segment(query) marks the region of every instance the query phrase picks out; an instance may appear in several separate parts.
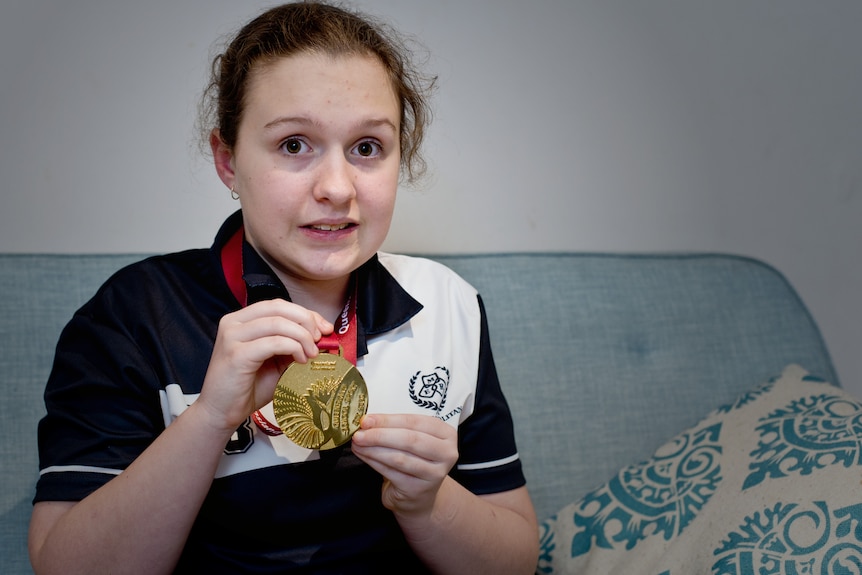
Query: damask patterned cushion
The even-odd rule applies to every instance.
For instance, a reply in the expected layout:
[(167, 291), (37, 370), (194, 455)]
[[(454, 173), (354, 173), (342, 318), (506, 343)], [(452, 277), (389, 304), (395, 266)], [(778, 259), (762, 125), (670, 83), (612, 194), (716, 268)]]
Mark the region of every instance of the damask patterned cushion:
[(838, 388), (809, 375), (803, 368), (791, 364), (777, 377), (722, 407), (657, 450), (650, 460), (622, 469), (609, 481), (557, 513), (541, 525), (542, 549), (537, 573), (678, 575), (857, 574), (862, 572), (862, 403)]

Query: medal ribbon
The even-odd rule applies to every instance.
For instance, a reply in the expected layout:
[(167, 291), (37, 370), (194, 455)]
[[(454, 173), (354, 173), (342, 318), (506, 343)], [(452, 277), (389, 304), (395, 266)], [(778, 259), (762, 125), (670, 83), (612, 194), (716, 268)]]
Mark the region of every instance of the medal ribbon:
[[(324, 336), (317, 342), (318, 348), (321, 352), (329, 352), (337, 354), (341, 351), (343, 357), (355, 365), (357, 352), (356, 308), (356, 299), (357, 289), (356, 282), (353, 280), (353, 289), (338, 319), (336, 327), (332, 334)], [(221, 262), (225, 278), (231, 291), (242, 307), (248, 306), (247, 287), (243, 278), (242, 251), (244, 229), (242, 225), (225, 244), (221, 251)], [(252, 416), (254, 422), (266, 435), (275, 436), (284, 434), (279, 426), (269, 421), (258, 409)]]

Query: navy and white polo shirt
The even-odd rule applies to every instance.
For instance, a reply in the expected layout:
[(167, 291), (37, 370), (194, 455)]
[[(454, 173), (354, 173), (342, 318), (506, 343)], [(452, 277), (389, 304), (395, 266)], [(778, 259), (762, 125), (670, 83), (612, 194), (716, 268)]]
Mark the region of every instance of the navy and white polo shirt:
[[(221, 248), (242, 224), (241, 211), (227, 219), (211, 248), (153, 257), (118, 271), (73, 317), (61, 334), (45, 395), (47, 414), (39, 426), (40, 474), (35, 501), (80, 500), (120, 473), (199, 395), (221, 317), (241, 307), (226, 283), (220, 260)], [(511, 417), (497, 379), (481, 299), (473, 288), (444, 266), (425, 259), (380, 253), (357, 270), (357, 365), (369, 389), (369, 413), (419, 413), (437, 416), (458, 429), (459, 461), (450, 475), (476, 494), (494, 493), (521, 487), (525, 482), (516, 449)], [(187, 542), (177, 572), (281, 572), (309, 567), (315, 572), (370, 572), (383, 563), (421, 571), (391, 513), (380, 502), (381, 477), (351, 453), (349, 443), (331, 451), (301, 449), (283, 436), (272, 437), (260, 432), (249, 417), (226, 446), (213, 484)], [(242, 249), (242, 268), (250, 302), (290, 295), (247, 242)]]

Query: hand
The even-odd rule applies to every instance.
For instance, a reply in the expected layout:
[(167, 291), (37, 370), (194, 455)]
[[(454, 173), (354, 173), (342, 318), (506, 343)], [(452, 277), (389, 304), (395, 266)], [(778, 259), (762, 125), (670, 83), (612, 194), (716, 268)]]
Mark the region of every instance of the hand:
[(318, 354), (316, 342), (333, 331), (333, 325), (317, 313), (290, 302), (278, 299), (258, 302), (223, 317), (219, 323), (216, 339), (198, 403), (207, 411), (217, 427), (232, 432), (254, 411), (271, 401), (278, 379), (291, 360), (304, 363)]
[(382, 500), (384, 506), (396, 513), (413, 515), (428, 514), (432, 511), (440, 487), (458, 458), (456, 429), (436, 417), (419, 415), (393, 414), (374, 414), (363, 417), (359, 430), (353, 435), (352, 448), (354, 454), (384, 476)]

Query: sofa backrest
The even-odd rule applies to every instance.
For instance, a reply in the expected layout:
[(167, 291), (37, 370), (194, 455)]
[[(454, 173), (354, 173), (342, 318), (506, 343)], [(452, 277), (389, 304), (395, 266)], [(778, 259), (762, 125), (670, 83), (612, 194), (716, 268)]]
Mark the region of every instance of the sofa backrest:
[(705, 417), (707, 413), (782, 371), (784, 366), (792, 362), (838, 385), (837, 376), (817, 326), (794, 289), (777, 270), (757, 260), (729, 255), (568, 254), (449, 256), (437, 258), (473, 283), (485, 300), (494, 354), (502, 385), (512, 407), (521, 456), (540, 520), (602, 483), (623, 466), (643, 461), (668, 439)]
[[(492, 343), (502, 385), (512, 408), (521, 455), (540, 519), (602, 482), (622, 466), (645, 459), (663, 441), (697, 421), (710, 410), (779, 372), (787, 363), (795, 363), (837, 384), (836, 375), (817, 327), (792, 287), (775, 269), (751, 259), (717, 255), (612, 255), (567, 253), (434, 256), (479, 288), (488, 311)], [(59, 332), (74, 312), (112, 272), (141, 255), (0, 255), (0, 451), (4, 489), (0, 493), (0, 564), (4, 573), (29, 573), (26, 551), (26, 533), (37, 470), (36, 425), (44, 410), (41, 397)]]

